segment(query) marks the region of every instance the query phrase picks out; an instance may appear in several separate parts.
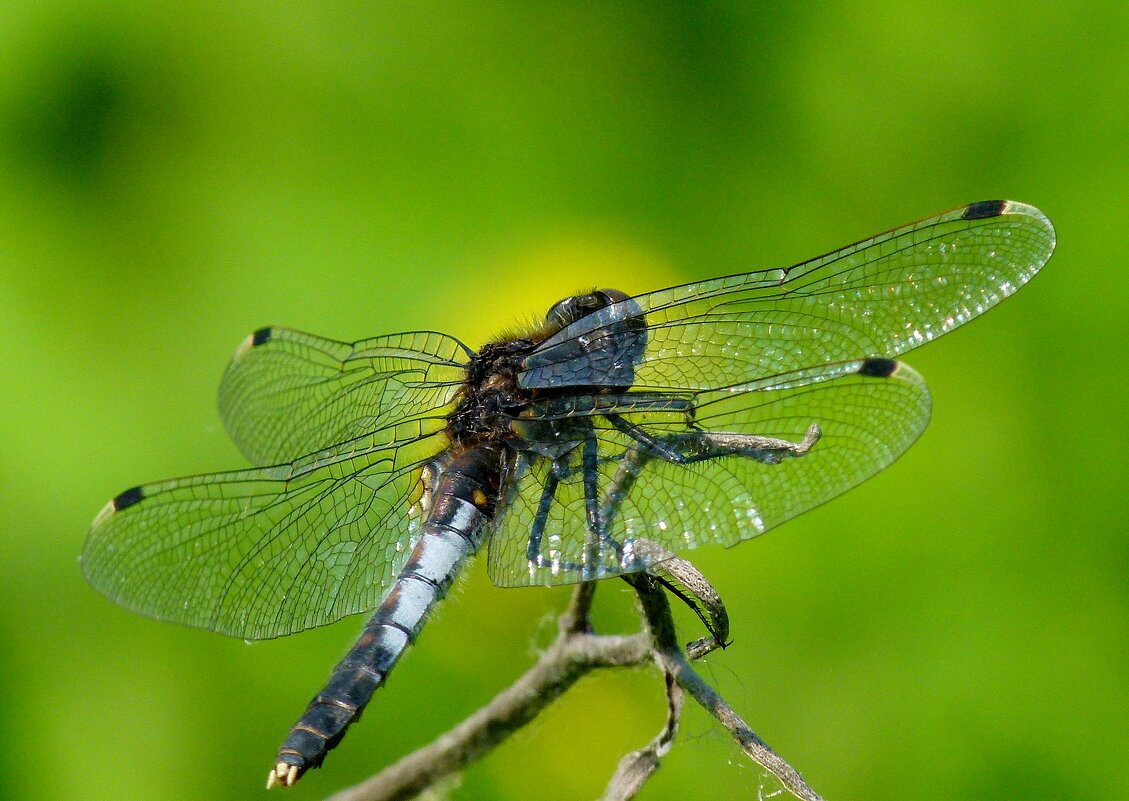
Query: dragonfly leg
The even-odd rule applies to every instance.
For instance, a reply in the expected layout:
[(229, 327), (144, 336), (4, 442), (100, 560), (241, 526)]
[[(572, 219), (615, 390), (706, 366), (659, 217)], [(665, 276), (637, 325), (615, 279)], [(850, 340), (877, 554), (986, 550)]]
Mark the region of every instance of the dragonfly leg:
[(584, 569), (579, 565), (569, 562), (549, 560), (542, 552), (543, 538), (558, 486), (561, 479), (570, 477), (576, 471), (562, 462), (552, 461), (551, 466), (546, 476), (535, 516), (531, 525), (529, 538), (527, 544), (527, 559), (530, 565), (538, 567), (554, 567), (565, 570), (580, 571)]
[(600, 512), (598, 497), (598, 443), (594, 431), (589, 430), (583, 443), (582, 450), (582, 469), (585, 494), (586, 516), (589, 531), (602, 541), (607, 537)]
[[(569, 465), (565, 459), (551, 460), (541, 490), (541, 494), (527, 540), (526, 559), (531, 566), (556, 568), (580, 573), (583, 581), (596, 579), (607, 566), (607, 556), (612, 556), (619, 570), (623, 570), (625, 547), (608, 533), (611, 521), (628, 488), (627, 482), (618, 478), (625, 468), (622, 463), (612, 487), (601, 502), (599, 483), (600, 479), (599, 465), (609, 460), (599, 454), (599, 442), (594, 429), (590, 429), (585, 433), (580, 449), (580, 465)], [(550, 559), (542, 552), (544, 536), (560, 482), (576, 476), (578, 472), (583, 485), (585, 501), (585, 517), (588, 534), (580, 564)]]
[(600, 554), (610, 548), (614, 555), (616, 565), (622, 565), (624, 550), (622, 545), (610, 537), (606, 520), (601, 507), (599, 495), (598, 442), (594, 429), (588, 429), (582, 447), (582, 467), (588, 536), (583, 560), (585, 564), (584, 572), (594, 579), (601, 564)]
[(541, 544), (546, 524), (559, 481), (555, 464), (546, 476), (536, 515), (532, 524), (527, 547), (527, 558), (530, 562), (541, 566), (544, 558), (541, 554)]
[(635, 480), (649, 460), (654, 457), (652, 451), (640, 442), (634, 442), (624, 453), (612, 481), (605, 494), (600, 514), (606, 527), (610, 529), (621, 506), (634, 484)]
[(726, 432), (697, 431), (656, 436), (617, 415), (609, 414), (607, 418), (616, 428), (650, 451), (651, 455), (678, 464), (688, 464), (728, 456), (738, 456), (751, 459), (766, 464), (776, 464), (786, 458), (805, 455), (821, 436), (819, 425), (813, 423), (807, 430), (802, 440), (798, 442), (777, 438)]
[(615, 475), (605, 493), (598, 515), (606, 532), (611, 529), (615, 519), (637, 478), (651, 459), (658, 458), (677, 464), (687, 464), (727, 456), (740, 456), (775, 465), (787, 456), (802, 456), (818, 441), (821, 431), (816, 423), (809, 427), (803, 439), (797, 443), (782, 439), (739, 434), (696, 431), (660, 436), (656, 436), (614, 414), (607, 414), (607, 418), (615, 427), (635, 440), (623, 453)]

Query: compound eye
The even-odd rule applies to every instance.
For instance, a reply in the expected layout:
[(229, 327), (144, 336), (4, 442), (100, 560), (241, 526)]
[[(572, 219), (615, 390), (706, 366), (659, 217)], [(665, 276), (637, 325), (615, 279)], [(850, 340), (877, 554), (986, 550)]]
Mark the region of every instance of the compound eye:
[(577, 297), (569, 297), (561, 300), (554, 304), (549, 310), (546, 315), (546, 322), (555, 328), (563, 328), (583, 315), (579, 310)]
[(588, 294), (575, 296), (563, 299), (552, 306), (546, 316), (546, 322), (557, 328), (563, 328), (587, 315), (605, 308), (615, 303), (630, 298), (625, 293), (612, 289), (600, 289)]
[(546, 319), (548, 323), (557, 325), (562, 328), (580, 319), (586, 315), (605, 307), (609, 303), (601, 290), (592, 293), (565, 298), (553, 305), (547, 314)]
[(593, 294), (600, 296), (602, 301), (599, 305), (599, 308), (603, 308), (625, 300), (629, 300), (630, 296), (624, 292), (614, 289), (608, 289), (604, 288)]

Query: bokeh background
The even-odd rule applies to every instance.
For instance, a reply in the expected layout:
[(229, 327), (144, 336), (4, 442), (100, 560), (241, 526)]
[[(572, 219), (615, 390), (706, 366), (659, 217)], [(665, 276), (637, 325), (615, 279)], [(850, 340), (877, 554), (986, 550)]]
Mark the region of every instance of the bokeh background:
[[(472, 345), (543, 312), (556, 299), (600, 284), (634, 292), (747, 269), (783, 266), (891, 227), (974, 200), (1008, 196), (1041, 206), (1057, 225), (1060, 247), (1048, 268), (1016, 299), (907, 359), (930, 380), (936, 406), (932, 427), (903, 460), (858, 490), (752, 543), (694, 555), (728, 602), (736, 643), (703, 669), (745, 716), (827, 799), (1129, 799), (1129, 528), (1126, 524), (1126, 354), (1129, 242), (1129, 9), (1117, 2), (800, 3), (522, 3), (8, 2), (0, 11), (0, 797), (16, 799), (256, 799), (278, 742), (360, 628), (359, 620), (255, 646), (133, 616), (93, 593), (76, 563), (88, 522), (111, 495), (142, 480), (243, 466), (214, 413), (214, 395), (224, 364), (247, 331), (274, 322), (346, 340), (420, 327), (449, 331)], [(364, 777), (441, 732), (510, 682), (548, 641), (566, 590), (497, 590), (477, 564), (339, 750), (288, 797), (315, 800)], [(459, 799), (572, 799), (597, 797), (621, 754), (646, 742), (662, 723), (661, 681), (651, 670), (595, 676), (447, 790)], [(690, 710), (680, 742), (642, 798), (749, 799), (774, 791), (703, 714)], [(603, 629), (635, 626), (628, 593), (613, 582), (599, 593)]]

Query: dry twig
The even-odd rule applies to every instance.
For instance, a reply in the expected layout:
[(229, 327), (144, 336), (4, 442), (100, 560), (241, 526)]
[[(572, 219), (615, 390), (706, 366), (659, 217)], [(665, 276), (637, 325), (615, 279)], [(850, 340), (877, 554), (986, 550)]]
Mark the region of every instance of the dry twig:
[(723, 604), (705, 578), (688, 562), (671, 555), (656, 571), (627, 577), (639, 597), (646, 629), (634, 635), (600, 635), (590, 632), (589, 615), (596, 583), (578, 584), (559, 622), (557, 637), (532, 668), (478, 711), (448, 732), (365, 781), (332, 796), (328, 801), (390, 801), (414, 798), (431, 785), (459, 771), (491, 751), (569, 689), (584, 674), (596, 668), (636, 666), (651, 662), (662, 670), (666, 680), (668, 715), (662, 731), (645, 747), (624, 756), (605, 790), (604, 801), (626, 801), (635, 797), (671, 747), (677, 731), (685, 691), (726, 728), (751, 760), (778, 778), (785, 788), (802, 801), (823, 801), (787, 762), (777, 755), (692, 668), (677, 639), (666, 591), (675, 594), (697, 612), (712, 635), (689, 645), (695, 658), (725, 644), (729, 626)]

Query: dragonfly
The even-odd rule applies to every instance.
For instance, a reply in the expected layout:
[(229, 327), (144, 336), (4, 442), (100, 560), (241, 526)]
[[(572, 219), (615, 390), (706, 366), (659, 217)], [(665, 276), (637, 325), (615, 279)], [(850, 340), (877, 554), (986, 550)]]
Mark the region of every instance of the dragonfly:
[(614, 289), (595, 290), (555, 302), (541, 323), (473, 350), (452, 336), (427, 330), (344, 343), (281, 327), (262, 327), (240, 344), (221, 381), (218, 405), (225, 427), (253, 467), (136, 485), (113, 498), (95, 518), (81, 557), (85, 577), (100, 593), (140, 614), (248, 640), (275, 638), (372, 611), (359, 638), (289, 732), (271, 767), (267, 785), (292, 785), (336, 746), (411, 643), (469, 558), (488, 543), (488, 574), (499, 587), (576, 584), (657, 569), (658, 554), (747, 540), (839, 495), (891, 464), (920, 436), (930, 417), (930, 396), (921, 376), (897, 357), (988, 311), (1029, 281), (1053, 254), (1056, 234), (1046, 215), (1028, 204), (983, 200), (870, 238), (794, 266), (730, 275), (632, 296)]

